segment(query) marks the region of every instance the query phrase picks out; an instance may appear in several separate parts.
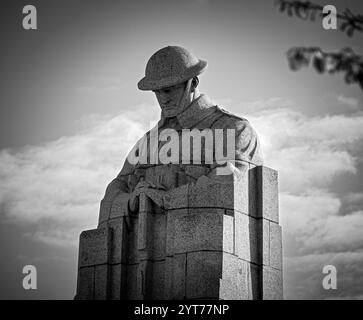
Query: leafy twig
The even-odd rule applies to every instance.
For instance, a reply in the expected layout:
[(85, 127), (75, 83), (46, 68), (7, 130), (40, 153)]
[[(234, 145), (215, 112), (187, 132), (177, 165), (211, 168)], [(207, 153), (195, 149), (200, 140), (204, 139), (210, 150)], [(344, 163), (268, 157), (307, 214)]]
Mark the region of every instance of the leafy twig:
[(357, 54), (350, 48), (345, 48), (337, 52), (329, 52), (331, 53), (324, 52), (318, 47), (295, 47), (288, 50), (287, 54), (290, 70), (297, 71), (303, 67), (307, 67), (311, 63), (317, 72), (321, 74), (325, 72), (332, 74), (337, 72), (341, 72), (345, 74), (345, 80), (347, 84), (358, 83), (361, 89), (363, 90), (363, 57)]
[[(277, 0), (275, 2), (279, 9), (282, 13), (286, 12), (290, 16), (294, 15), (301, 19), (315, 21), (317, 15), (324, 17), (323, 11), (323, 7), (319, 5), (306, 1)], [(352, 37), (355, 31), (363, 32), (363, 15), (357, 14), (353, 14), (349, 9), (345, 9), (345, 11), (341, 14), (337, 14), (337, 18), (340, 23), (339, 29), (344, 32), (350, 37)]]

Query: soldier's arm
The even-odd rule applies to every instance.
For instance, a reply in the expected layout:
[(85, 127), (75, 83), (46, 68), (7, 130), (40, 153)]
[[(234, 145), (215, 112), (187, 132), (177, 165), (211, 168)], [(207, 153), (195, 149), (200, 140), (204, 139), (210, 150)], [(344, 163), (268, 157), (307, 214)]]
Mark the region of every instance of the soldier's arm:
[(130, 211), (129, 208), (129, 203), (130, 193), (128, 181), (129, 179), (128, 171), (132, 170), (132, 168), (128, 161), (126, 160), (122, 169), (120, 173), (109, 183), (107, 187), (103, 198), (100, 203), (99, 220), (99, 225), (107, 221), (111, 218), (118, 216), (128, 215)]
[(194, 182), (189, 183), (169, 191), (166, 196), (165, 205), (168, 208), (168, 203), (167, 199), (171, 199), (175, 195), (179, 195), (185, 193), (193, 193), (208, 192), (208, 186), (219, 183), (220, 184), (232, 184), (234, 179), (231, 179), (231, 175), (242, 177), (247, 174), (251, 164), (254, 165), (262, 165), (263, 161), (260, 149), (260, 144), (256, 133), (247, 120), (234, 120), (230, 122), (226, 122), (226, 127), (223, 129), (235, 129), (235, 150), (231, 159), (227, 159), (222, 163), (215, 163), (211, 166), (211, 170), (206, 174), (201, 176)]

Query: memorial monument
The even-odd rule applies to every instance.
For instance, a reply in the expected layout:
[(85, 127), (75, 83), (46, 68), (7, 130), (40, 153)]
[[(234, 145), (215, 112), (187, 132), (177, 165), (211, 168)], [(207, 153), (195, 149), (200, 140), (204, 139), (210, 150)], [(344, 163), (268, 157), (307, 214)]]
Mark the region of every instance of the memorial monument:
[(130, 152), (119, 174), (108, 186), (100, 206), (98, 227), (93, 230), (83, 231), (80, 236), (77, 289), (75, 299), (244, 299), (282, 299), (282, 260), (281, 229), (279, 225), (277, 171), (263, 166), (258, 136), (247, 120), (232, 114), (219, 107), (198, 90), (199, 76), (205, 69), (207, 64), (182, 47), (168, 46), (157, 51), (148, 61), (144, 78), (137, 83), (140, 90), (150, 90), (154, 92), (161, 108), (161, 118), (157, 125), (145, 134)]

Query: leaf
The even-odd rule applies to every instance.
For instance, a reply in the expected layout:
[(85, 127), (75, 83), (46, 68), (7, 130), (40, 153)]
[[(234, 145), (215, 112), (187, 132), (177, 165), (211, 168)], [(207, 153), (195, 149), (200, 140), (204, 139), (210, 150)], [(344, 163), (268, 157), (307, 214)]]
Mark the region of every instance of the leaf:
[(286, 4), (285, 1), (281, 1), (280, 4), (280, 9), (279, 7), (280, 12), (284, 12), (286, 8)]
[(338, 60), (337, 62), (337, 58), (330, 54), (326, 56), (325, 61), (325, 70), (329, 73), (335, 73), (337, 70)]
[(320, 73), (324, 73), (325, 69), (325, 61), (324, 57), (321, 52), (319, 52), (315, 54), (313, 58), (313, 65), (317, 72)]
[(350, 24), (347, 22), (343, 22), (342, 24), (341, 22), (340, 29), (343, 33), (344, 32), (348, 26)]
[(287, 52), (287, 56), (290, 69), (294, 71), (296, 71), (300, 69), (305, 66), (308, 66), (310, 61), (310, 53), (306, 52), (304, 52), (303, 48), (292, 48)]
[(354, 32), (354, 28), (355, 27), (351, 26), (347, 29), (347, 32), (346, 32), (349, 37), (352, 37)]

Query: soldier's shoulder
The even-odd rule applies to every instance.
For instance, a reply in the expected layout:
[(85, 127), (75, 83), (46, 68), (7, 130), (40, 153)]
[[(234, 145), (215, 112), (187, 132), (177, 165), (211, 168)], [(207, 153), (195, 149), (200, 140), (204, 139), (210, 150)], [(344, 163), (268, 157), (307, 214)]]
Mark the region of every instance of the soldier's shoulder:
[(236, 115), (225, 109), (218, 106), (216, 106), (216, 111), (219, 115), (219, 120), (218, 122), (223, 124), (224, 122), (226, 125), (243, 126), (248, 126), (249, 124), (248, 120), (245, 118), (241, 116)]

